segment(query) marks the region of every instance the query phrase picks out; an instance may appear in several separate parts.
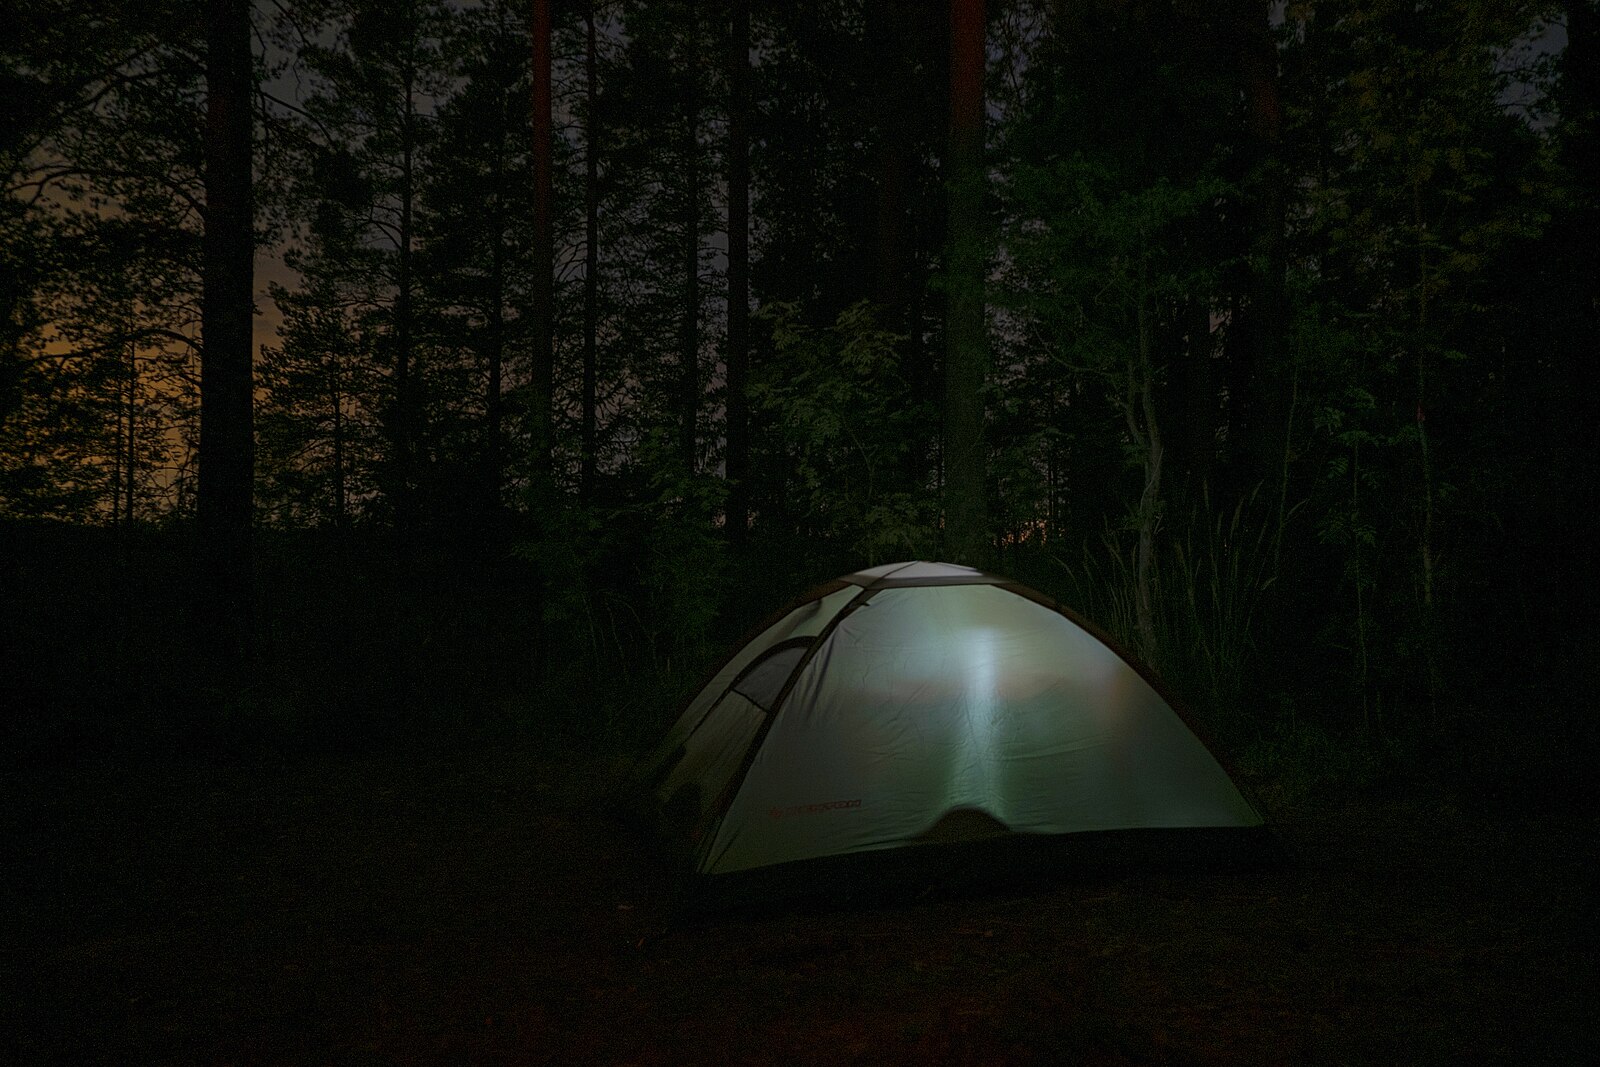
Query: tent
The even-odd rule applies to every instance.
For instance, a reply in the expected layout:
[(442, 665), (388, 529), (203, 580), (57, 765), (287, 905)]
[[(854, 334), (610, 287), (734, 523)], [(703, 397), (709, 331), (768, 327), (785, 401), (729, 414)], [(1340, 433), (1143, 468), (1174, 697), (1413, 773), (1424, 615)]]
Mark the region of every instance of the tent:
[(700, 875), (721, 876), (935, 844), (955, 845), (987, 839), (1076, 840), (1131, 831), (1147, 836), (1260, 832), (1263, 820), (1147, 671), (1084, 620), (1026, 586), (967, 567), (918, 561), (869, 568), (819, 587), (748, 639), (692, 699), (640, 770), (636, 782), (656, 832)]

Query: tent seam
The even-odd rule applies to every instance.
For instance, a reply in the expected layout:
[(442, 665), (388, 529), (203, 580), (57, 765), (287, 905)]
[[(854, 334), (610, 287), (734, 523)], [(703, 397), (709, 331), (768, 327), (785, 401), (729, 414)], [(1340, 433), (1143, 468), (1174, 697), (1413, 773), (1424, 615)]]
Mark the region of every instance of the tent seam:
[[(819, 632), (814, 642), (798, 663), (773, 702), (773, 707), (753, 738), (736, 774), (721, 794), (719, 808), (706, 835), (707, 851), (705, 867), (709, 868), (715, 861), (710, 852), (720, 834), (722, 823), (745, 784), (754, 762), (778, 717), (787, 706), (788, 698), (797, 680), (835, 631), (842, 620), (869, 601), (879, 591), (871, 587), (866, 587), (843, 607)], [(708, 868), (701, 873), (710, 874)]]

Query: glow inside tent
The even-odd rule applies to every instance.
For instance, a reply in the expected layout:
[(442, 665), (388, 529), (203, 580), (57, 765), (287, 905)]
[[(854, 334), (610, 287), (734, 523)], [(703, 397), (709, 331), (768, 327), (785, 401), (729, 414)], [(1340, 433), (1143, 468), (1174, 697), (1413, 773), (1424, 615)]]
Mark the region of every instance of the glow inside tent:
[(822, 586), (742, 646), (689, 704), (641, 770), (658, 828), (691, 856), (695, 872), (718, 875), (804, 860), (971, 838), (1124, 830), (1261, 826), (1261, 817), (1143, 669), (1091, 632), (1089, 625), (1025, 586), (961, 566), (915, 562), (871, 568)]

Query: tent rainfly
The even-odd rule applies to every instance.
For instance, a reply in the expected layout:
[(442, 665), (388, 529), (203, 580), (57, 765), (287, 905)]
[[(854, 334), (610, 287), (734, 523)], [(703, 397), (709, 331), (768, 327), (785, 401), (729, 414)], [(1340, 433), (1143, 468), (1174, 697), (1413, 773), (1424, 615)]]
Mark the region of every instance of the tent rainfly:
[(1143, 668), (1071, 612), (1021, 584), (961, 566), (914, 561), (865, 569), (819, 587), (744, 644), (688, 704), (654, 752), (641, 764), (637, 782), (655, 828), (699, 875), (719, 876), (808, 861), (986, 838), (1083, 839), (1111, 831), (1260, 833), (1261, 817)]

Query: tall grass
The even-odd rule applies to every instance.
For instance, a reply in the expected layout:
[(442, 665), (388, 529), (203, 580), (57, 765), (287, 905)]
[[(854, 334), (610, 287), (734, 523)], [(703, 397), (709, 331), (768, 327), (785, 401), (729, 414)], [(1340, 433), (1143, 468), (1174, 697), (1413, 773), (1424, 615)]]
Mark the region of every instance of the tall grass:
[(1056, 556), (1056, 562), (1061, 567), (1067, 591), (1066, 602), (1081, 614), (1095, 622), (1126, 648), (1135, 648), (1137, 643), (1136, 574), (1135, 547), (1122, 547), (1115, 531), (1108, 526), (1103, 532), (1098, 546), (1086, 542), (1076, 564)]
[[(1281, 520), (1259, 504), (1259, 490), (1238, 501), (1231, 510), (1218, 510), (1205, 490), (1199, 503), (1187, 514), (1177, 534), (1165, 537), (1149, 574), (1157, 625), (1156, 646), (1148, 652), (1149, 663), (1217, 728), (1233, 733), (1261, 723), (1248, 707), (1256, 697), (1249, 680), (1259, 677), (1258, 640), (1277, 581), (1282, 526), (1299, 508), (1289, 509)], [(1108, 527), (1097, 544), (1087, 544), (1076, 562), (1058, 558), (1071, 603), (1127, 647), (1138, 647), (1136, 547), (1125, 533)]]
[(1300, 506), (1270, 520), (1258, 505), (1259, 490), (1238, 501), (1230, 512), (1214, 509), (1208, 489), (1192, 512), (1181, 537), (1173, 540), (1164, 556), (1161, 574), (1165, 664), (1189, 677), (1193, 698), (1207, 706), (1214, 720), (1224, 727), (1237, 729), (1247, 721), (1248, 679), (1256, 675), (1257, 640), (1277, 578), (1282, 527)]
[(608, 748), (631, 749), (654, 740), (716, 652), (710, 641), (647, 623), (653, 613), (641, 611), (630, 599), (609, 590), (584, 590), (569, 622), (566, 643), (551, 666), (550, 688), (570, 694), (573, 711), (562, 717), (562, 727), (572, 740)]
[[(1281, 576), (1284, 529), (1302, 509), (1303, 503), (1281, 509), (1257, 490), (1227, 508), (1218, 508), (1207, 491), (1163, 540), (1152, 575), (1158, 641), (1149, 663), (1200, 717), (1210, 735), (1235, 757), (1234, 766), (1250, 780), (1255, 798), (1276, 809), (1318, 794), (1363, 789), (1400, 772), (1396, 746), (1382, 737), (1341, 735), (1331, 724), (1318, 690), (1306, 688), (1304, 663), (1291, 666), (1278, 659), (1286, 652), (1273, 638), (1273, 628), (1290, 622)], [(1076, 561), (1054, 557), (1056, 577), (1070, 603), (1128, 647), (1136, 647), (1136, 550), (1130, 531), (1107, 528), (1097, 543), (1087, 543)]]

